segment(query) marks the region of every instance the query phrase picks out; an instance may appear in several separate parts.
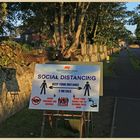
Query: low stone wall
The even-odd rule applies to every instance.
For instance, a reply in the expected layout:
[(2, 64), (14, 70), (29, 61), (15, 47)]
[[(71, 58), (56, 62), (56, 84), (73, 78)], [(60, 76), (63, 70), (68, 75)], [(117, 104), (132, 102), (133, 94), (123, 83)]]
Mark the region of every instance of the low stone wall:
[(140, 46), (136, 44), (131, 44), (133, 45), (129, 45), (129, 48), (140, 48)]
[(79, 54), (77, 56), (76, 54), (74, 55), (73, 56), (71, 60), (72, 61), (88, 62), (99, 62), (105, 60), (107, 57), (108, 56), (112, 55), (114, 53), (119, 52), (121, 48), (120, 47), (116, 48), (107, 48), (107, 46), (100, 46), (94, 45), (93, 47), (93, 45), (81, 43), (81, 49)]
[(103, 51), (101, 54), (100, 52), (100, 57), (101, 61), (105, 59), (106, 57), (105, 58), (105, 53)]
[(0, 123), (20, 110), (28, 104), (29, 99), (31, 91), (33, 75), (34, 75), (34, 69), (35, 63), (33, 63), (31, 64), (25, 68), (26, 67), (22, 67), (24, 68), (17, 66), (17, 69), (13, 68), (1, 68), (0, 71), (0, 76), (1, 74), (0, 81)]

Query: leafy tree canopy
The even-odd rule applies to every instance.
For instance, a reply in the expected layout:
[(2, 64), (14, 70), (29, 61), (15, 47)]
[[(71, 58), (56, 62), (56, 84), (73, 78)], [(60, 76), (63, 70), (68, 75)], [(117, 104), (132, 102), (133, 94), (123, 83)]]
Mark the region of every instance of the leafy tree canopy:
[(70, 57), (72, 53), (76, 51), (79, 46), (81, 42), (88, 43), (92, 44), (95, 43), (100, 45), (115, 46), (119, 38), (128, 38), (131, 34), (124, 26), (127, 22), (126, 18), (127, 18), (133, 14), (126, 9), (126, 3), (122, 2), (123, 3), (117, 2), (106, 2), (108, 3), (95, 2), (91, 3), (87, 2), (85, 3), (81, 2), (67, 3), (61, 2), (57, 3), (31, 2), (26, 3), (20, 2), (16, 2), (14, 3), (7, 3), (7, 26), (11, 31), (16, 28), (14, 24), (17, 20), (21, 20), (21, 24), (22, 25), (18, 26), (18, 31), (23, 32), (27, 30), (32, 30), (33, 32), (45, 35), (50, 39), (53, 39), (55, 42), (56, 48), (60, 50), (64, 58), (65, 57)]

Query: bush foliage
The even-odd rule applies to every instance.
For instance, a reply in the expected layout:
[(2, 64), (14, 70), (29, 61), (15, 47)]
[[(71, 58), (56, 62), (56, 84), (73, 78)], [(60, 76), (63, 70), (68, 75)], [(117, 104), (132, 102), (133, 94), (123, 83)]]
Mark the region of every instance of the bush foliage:
[(15, 42), (17, 41), (8, 40), (6, 41), (2, 41), (2, 45), (3, 44), (7, 45), (13, 48), (17, 48), (23, 50), (21, 51), (27, 52), (31, 50), (32, 48), (30, 45), (26, 44), (22, 44)]

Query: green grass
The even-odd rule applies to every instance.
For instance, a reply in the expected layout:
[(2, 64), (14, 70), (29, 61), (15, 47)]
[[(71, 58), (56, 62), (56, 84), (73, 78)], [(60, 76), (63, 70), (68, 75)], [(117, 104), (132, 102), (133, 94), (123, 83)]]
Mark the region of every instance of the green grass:
[(111, 57), (110, 55), (110, 60), (108, 64), (107, 61), (104, 61), (103, 68), (103, 73), (105, 77), (116, 77), (116, 74), (114, 68), (115, 63), (119, 55), (119, 53), (117, 53), (113, 54)]
[(139, 71), (140, 69), (140, 59), (134, 54), (130, 51), (128, 49), (127, 53), (128, 51), (128, 55), (131, 63), (134, 69)]
[[(41, 134), (41, 129), (43, 114), (43, 112), (39, 110), (31, 110), (27, 108), (24, 108), (23, 110), (17, 113), (11, 117), (9, 118), (0, 125), (0, 137), (3, 138), (39, 138)], [(50, 127), (48, 124), (47, 120), (46, 120), (44, 132), (44, 137), (56, 138), (59, 137), (79, 137), (79, 132), (77, 131), (73, 131), (69, 125), (67, 121), (63, 121), (63, 119), (57, 121), (57, 127), (51, 128)]]
[(42, 117), (41, 119), (42, 114), (41, 111), (34, 110), (30, 110), (27, 108), (26, 108), (21, 111), (17, 113), (8, 119), (0, 125), (0, 137), (39, 137), (40, 135), (40, 131), (41, 121)]

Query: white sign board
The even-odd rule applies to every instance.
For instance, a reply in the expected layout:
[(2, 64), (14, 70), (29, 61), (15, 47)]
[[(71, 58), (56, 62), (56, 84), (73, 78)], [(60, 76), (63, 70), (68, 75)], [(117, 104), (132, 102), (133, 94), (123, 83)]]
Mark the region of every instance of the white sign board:
[(31, 109), (52, 110), (59, 110), (78, 111), (87, 111), (98, 112), (99, 110), (99, 97), (100, 87), (101, 69), (100, 65), (74, 64), (36, 64), (34, 77), (32, 85), (32, 92), (31, 94), (29, 108)]

